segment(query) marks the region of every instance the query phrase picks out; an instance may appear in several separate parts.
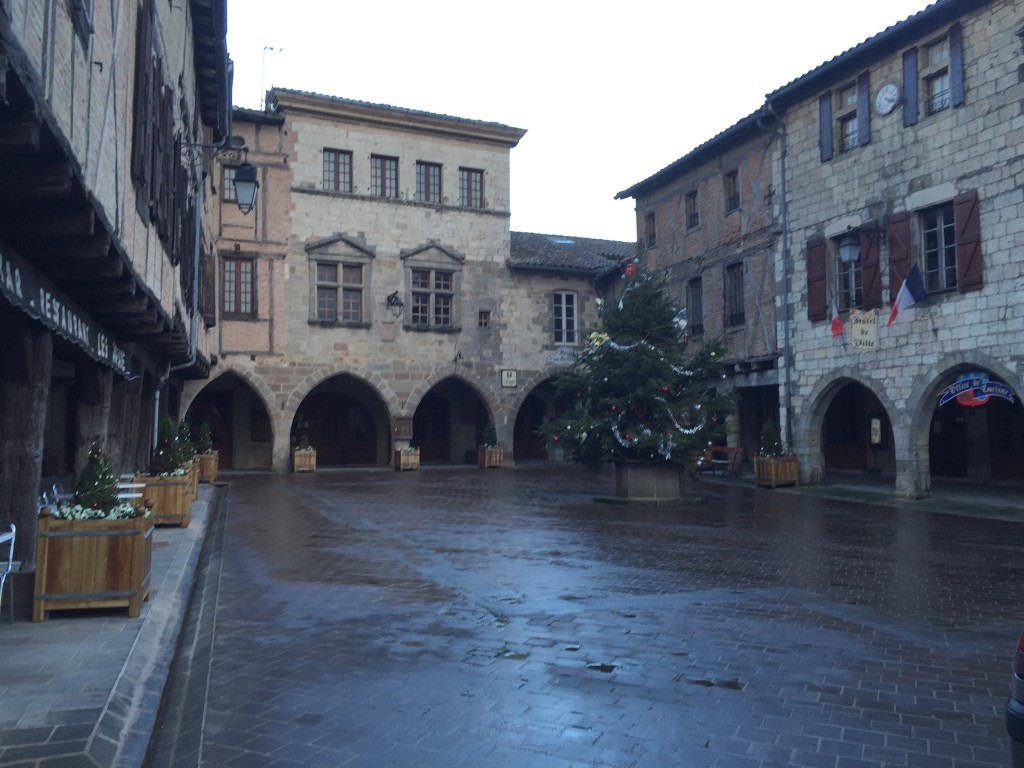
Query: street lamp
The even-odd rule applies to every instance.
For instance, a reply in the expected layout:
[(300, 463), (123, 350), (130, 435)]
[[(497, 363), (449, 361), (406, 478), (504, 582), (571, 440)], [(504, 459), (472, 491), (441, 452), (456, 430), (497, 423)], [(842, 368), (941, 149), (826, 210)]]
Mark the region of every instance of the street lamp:
[(249, 164), (246, 159), (234, 170), (233, 181), (236, 199), (239, 210), (246, 215), (251, 212), (255, 205), (259, 185), (256, 168)]

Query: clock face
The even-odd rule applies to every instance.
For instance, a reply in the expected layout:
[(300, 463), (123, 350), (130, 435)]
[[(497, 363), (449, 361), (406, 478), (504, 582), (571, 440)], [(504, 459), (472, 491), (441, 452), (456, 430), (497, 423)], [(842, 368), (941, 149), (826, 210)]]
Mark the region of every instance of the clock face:
[(886, 115), (893, 111), (899, 102), (900, 96), (898, 87), (893, 83), (887, 83), (878, 90), (875, 100), (875, 109), (879, 114)]

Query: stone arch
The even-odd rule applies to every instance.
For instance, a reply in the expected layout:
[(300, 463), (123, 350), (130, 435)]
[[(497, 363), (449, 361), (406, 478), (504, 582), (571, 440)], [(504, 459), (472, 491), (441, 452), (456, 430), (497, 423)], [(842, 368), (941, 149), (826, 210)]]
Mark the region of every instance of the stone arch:
[(889, 394), (879, 382), (864, 374), (860, 369), (850, 366), (844, 366), (828, 372), (819, 378), (804, 401), (807, 405), (796, 414), (796, 435), (803, 437), (794, 450), (799, 456), (802, 479), (806, 482), (821, 482), (824, 477), (824, 454), (822, 442), (822, 431), (827, 411), (835, 395), (847, 384), (856, 383), (868, 390), (878, 399), (887, 415), (892, 426), (897, 462), (897, 486), (899, 486), (899, 469), (901, 456), (906, 454), (905, 427), (898, 417), (899, 412)]
[(288, 392), (281, 395), (281, 405), (274, 417), (275, 422), (279, 428), (275, 430), (274, 455), (275, 470), (286, 471), (290, 461), (290, 436), (292, 425), (301, 405), (317, 386), (337, 376), (348, 376), (365, 385), (379, 397), (393, 424), (395, 417), (401, 413), (400, 402), (390, 385), (378, 373), (371, 371), (360, 365), (324, 364), (308, 368), (303, 376)]
[(946, 386), (950, 375), (972, 369), (984, 369), (1006, 382), (1017, 394), (1019, 399), (1024, 392), (1024, 379), (991, 355), (977, 350), (956, 350), (944, 355), (917, 377), (908, 395), (909, 412), (908, 437), (910, 471), (914, 495), (921, 496), (929, 494), (931, 483), (931, 472), (929, 450), (931, 420), (939, 393)]
[[(540, 444), (533, 437), (533, 428), (536, 424), (535, 415), (542, 422), (545, 417), (552, 415), (551, 408), (554, 403), (549, 403), (547, 395), (555, 397), (553, 382), (561, 374), (570, 369), (564, 366), (550, 366), (529, 376), (517, 390), (509, 402), (509, 422), (512, 426), (511, 444), (515, 460), (540, 460), (552, 458), (546, 447), (542, 449)], [(536, 410), (540, 403), (545, 403), (543, 415)], [(532, 397), (532, 409), (526, 408)], [(538, 394), (543, 389), (546, 394)]]

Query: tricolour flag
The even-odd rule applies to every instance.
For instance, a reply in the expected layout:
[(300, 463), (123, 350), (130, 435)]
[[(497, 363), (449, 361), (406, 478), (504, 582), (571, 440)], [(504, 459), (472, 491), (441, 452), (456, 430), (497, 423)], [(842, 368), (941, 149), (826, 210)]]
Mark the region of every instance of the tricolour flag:
[(843, 332), (843, 326), (841, 318), (839, 314), (835, 299), (833, 299), (832, 306), (832, 310), (831, 331), (833, 336), (841, 336)]
[(909, 273), (902, 283), (891, 311), (887, 324), (888, 327), (895, 321), (899, 312), (919, 302), (925, 301), (927, 295), (920, 272), (916, 264), (911, 267)]

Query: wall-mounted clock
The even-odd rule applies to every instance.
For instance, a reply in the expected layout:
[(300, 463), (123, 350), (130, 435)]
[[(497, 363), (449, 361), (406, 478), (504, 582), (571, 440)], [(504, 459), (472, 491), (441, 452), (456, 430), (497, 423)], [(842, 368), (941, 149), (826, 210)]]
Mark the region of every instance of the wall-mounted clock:
[(878, 113), (882, 115), (887, 115), (895, 109), (900, 100), (900, 92), (898, 86), (894, 83), (889, 82), (881, 86), (877, 92), (875, 98), (875, 108)]

